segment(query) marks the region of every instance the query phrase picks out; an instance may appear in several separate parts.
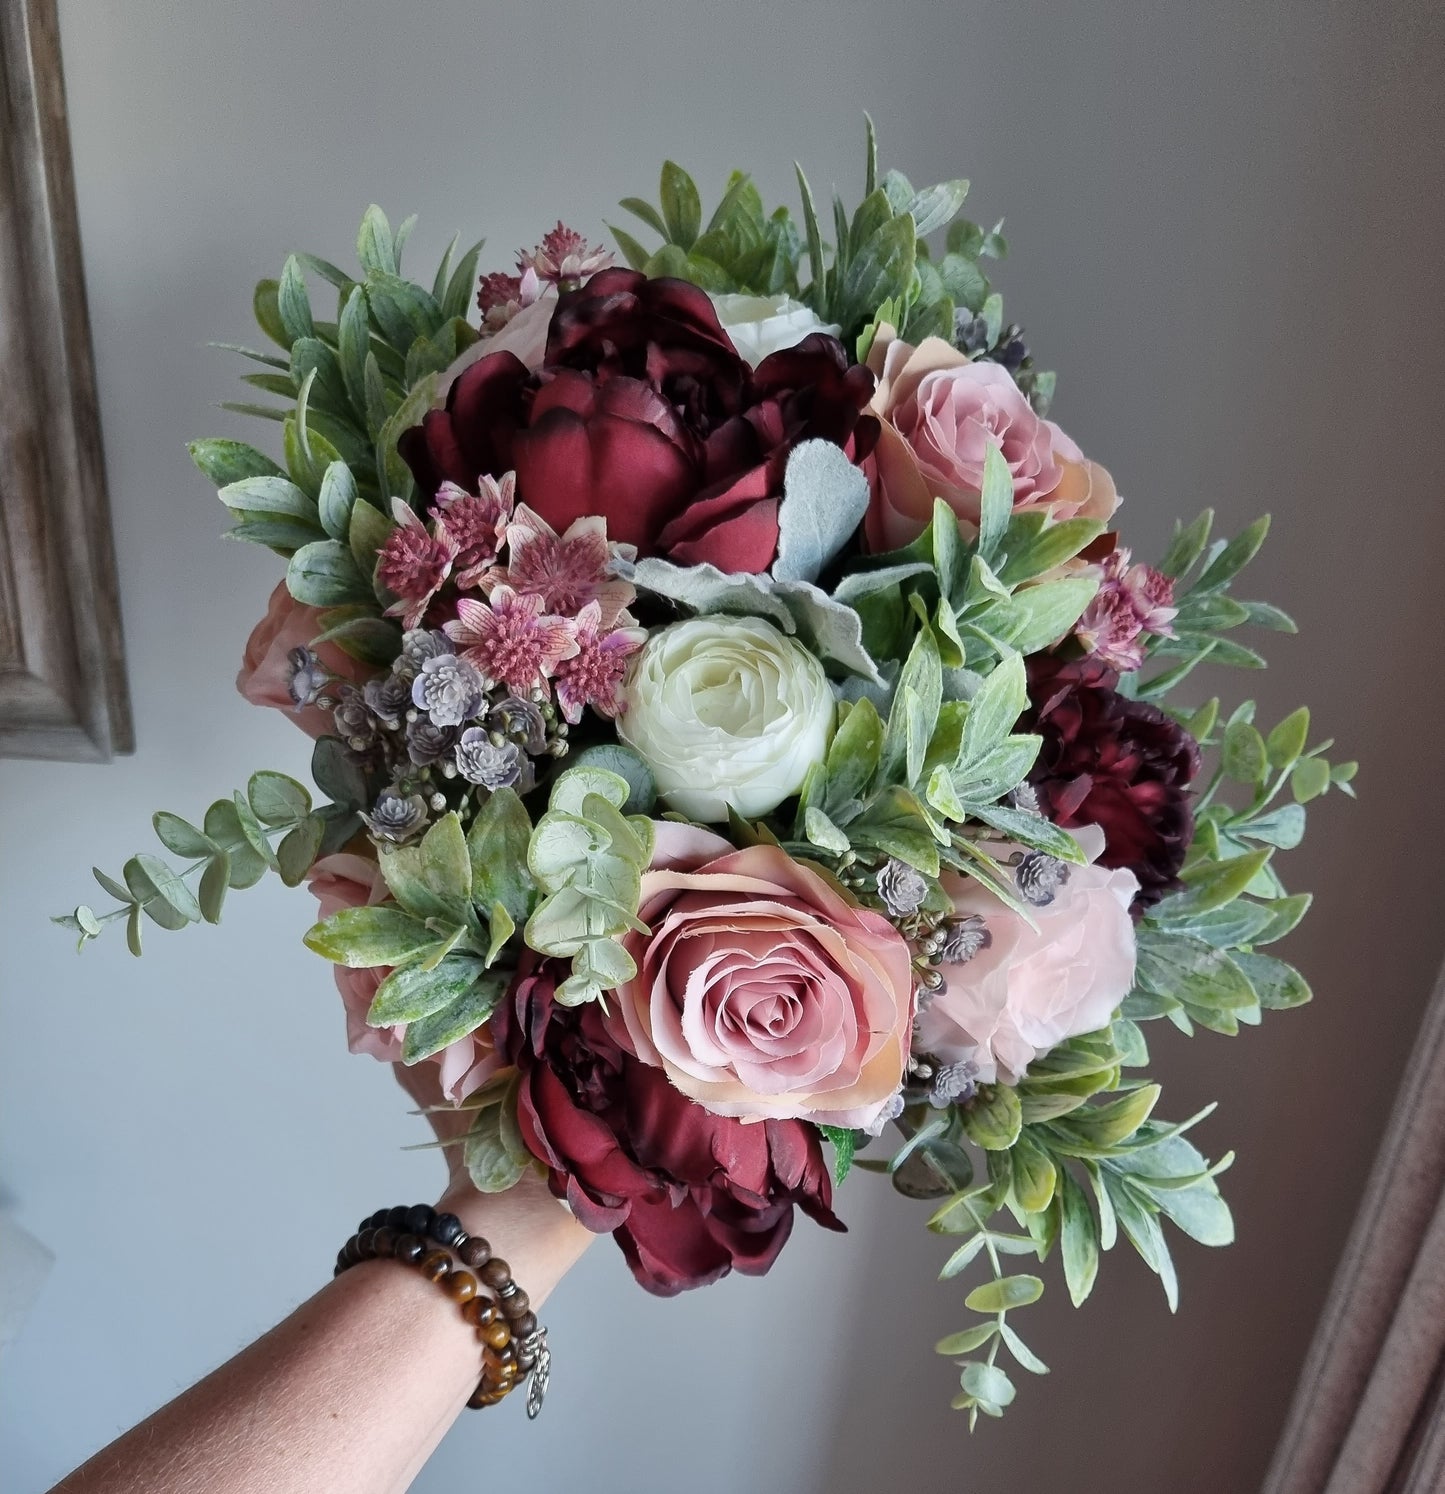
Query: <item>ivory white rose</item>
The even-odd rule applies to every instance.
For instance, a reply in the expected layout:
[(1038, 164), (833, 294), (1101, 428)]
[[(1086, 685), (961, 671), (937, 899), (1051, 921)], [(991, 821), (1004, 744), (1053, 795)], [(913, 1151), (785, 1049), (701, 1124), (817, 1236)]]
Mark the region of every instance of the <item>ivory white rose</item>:
[(785, 295), (765, 296), (742, 294), (722, 294), (710, 296), (720, 322), (741, 356), (754, 368), (772, 353), (795, 346), (811, 333), (821, 332), (836, 336), (842, 331), (839, 326), (822, 322), (810, 308)]
[(820, 663), (810, 652), (763, 619), (709, 615), (676, 623), (654, 634), (637, 657), (624, 690), (626, 706), (618, 721), (618, 736), (642, 756), (653, 770), (661, 798), (673, 809), (701, 822), (725, 822), (729, 806), (745, 817), (763, 816), (800, 788), (810, 768), (824, 757), (831, 739), (836, 711), (834, 695)]

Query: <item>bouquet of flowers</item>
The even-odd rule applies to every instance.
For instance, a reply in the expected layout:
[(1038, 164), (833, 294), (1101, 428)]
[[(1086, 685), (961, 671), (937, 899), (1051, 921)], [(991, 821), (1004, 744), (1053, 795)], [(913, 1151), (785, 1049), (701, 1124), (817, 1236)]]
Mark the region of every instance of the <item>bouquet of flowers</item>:
[[(1117, 530), (1111, 477), (1047, 417), (1055, 376), (1038, 368), (988, 278), (1004, 237), (959, 217), (966, 181), (916, 189), (897, 171), (879, 176), (870, 122), (864, 198), (854, 212), (835, 199), (829, 243), (801, 170), (801, 224), (736, 172), (707, 220), (688, 174), (666, 164), (658, 203), (622, 202), (660, 246), (611, 230), (628, 269), (560, 224), (508, 271), (478, 275), (479, 244), (421, 285), (400, 270), (407, 233), (372, 206), (361, 224), (355, 273), (302, 253), (255, 291), (256, 318), (277, 351), (251, 352), (248, 384), (283, 403), (227, 406), (278, 422), (285, 465), (235, 439), (198, 440), (190, 451), (247, 539), (280, 555), (287, 569), (245, 651), (241, 693), (287, 711), (315, 740), (314, 787), (265, 771), (192, 823), (163, 810), (154, 831), (183, 868), (142, 853), (99, 882), (119, 906), (64, 916), (83, 944), (120, 920), (137, 955), (146, 919), (168, 930), (220, 917), (225, 896), (273, 871), (321, 901), (306, 944), (335, 966), (353, 1050), (434, 1068), (441, 1096), (470, 1113), (464, 1156), (478, 1189), (502, 1191), (536, 1168), (587, 1228), (613, 1234), (640, 1284), (660, 1295), (771, 1267), (799, 1209), (829, 1230), (850, 1167), (884, 1170), (905, 1197), (936, 1200), (926, 1224), (950, 1242), (943, 1277), (973, 1273), (969, 1324), (937, 1344), (963, 1367), (956, 1407), (997, 1416), (1016, 1394), (1004, 1363), (1044, 1372), (1016, 1324), (1044, 1283), (1012, 1262), (1056, 1256), (1076, 1305), (1121, 1233), (1177, 1299), (1164, 1221), (1208, 1246), (1230, 1242), (1232, 1220), (1192, 1127), (1158, 1118), (1144, 1024), (1229, 1033), (1310, 998), (1302, 976), (1266, 949), (1300, 922), (1310, 896), (1287, 893), (1275, 862), (1303, 836), (1306, 803), (1352, 779), (1354, 763), (1329, 764), (1302, 708), (1264, 731), (1252, 706), (1180, 700), (1199, 664), (1263, 665), (1238, 628), (1294, 629), (1279, 609), (1232, 595), (1268, 524), (1212, 540), (1210, 513), (1181, 529), (1156, 566), (1135, 560)], [(329, 283), (336, 319), (322, 320), (311, 295)]]

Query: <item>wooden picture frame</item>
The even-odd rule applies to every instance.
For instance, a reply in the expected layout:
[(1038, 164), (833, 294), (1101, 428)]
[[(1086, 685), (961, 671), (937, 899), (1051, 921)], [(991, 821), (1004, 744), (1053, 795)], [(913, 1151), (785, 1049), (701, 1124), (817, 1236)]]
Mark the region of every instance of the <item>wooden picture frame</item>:
[(0, 0), (0, 391), (0, 756), (102, 761), (135, 747), (126, 680), (117, 582), (77, 217), (55, 0)]

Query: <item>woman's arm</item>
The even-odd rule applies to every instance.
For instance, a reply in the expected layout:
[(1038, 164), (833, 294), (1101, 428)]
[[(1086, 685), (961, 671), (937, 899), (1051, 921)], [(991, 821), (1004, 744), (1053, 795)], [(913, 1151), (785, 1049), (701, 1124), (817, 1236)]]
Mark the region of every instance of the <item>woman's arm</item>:
[[(56, 1486), (53, 1494), (306, 1494), (334, 1489), (353, 1494), (388, 1494), (405, 1489), (463, 1408), (480, 1375), (481, 1345), (453, 1302), (436, 1285), (394, 1261), (373, 1260), (349, 1269), (251, 1346), (106, 1448)], [(469, 1232), (486, 1237), (537, 1306), (594, 1238), (551, 1197), (543, 1183), (530, 1176), (508, 1193), (485, 1198), (457, 1178), (437, 1207), (457, 1214)], [(521, 1414), (522, 1392), (484, 1416)]]

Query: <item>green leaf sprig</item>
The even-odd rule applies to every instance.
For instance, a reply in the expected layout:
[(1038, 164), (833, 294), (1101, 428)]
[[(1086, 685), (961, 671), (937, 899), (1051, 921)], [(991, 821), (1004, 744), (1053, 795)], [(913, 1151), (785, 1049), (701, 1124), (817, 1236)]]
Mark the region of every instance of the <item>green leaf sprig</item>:
[(171, 931), (202, 921), (218, 924), (227, 892), (256, 884), (269, 869), (278, 873), (289, 887), (301, 883), (317, 857), (337, 849), (359, 829), (358, 802), (345, 798), (313, 809), (310, 791), (287, 775), (263, 770), (251, 776), (246, 792), (217, 800), (208, 808), (199, 827), (168, 811), (156, 812), (152, 826), (165, 849), (189, 862), (178, 871), (161, 857), (141, 852), (126, 862), (118, 879), (94, 868), (95, 879), (120, 905), (98, 914), (86, 904), (52, 920), (78, 934), (78, 949), (100, 935), (106, 925), (125, 920), (130, 953), (140, 957), (145, 919)]
[(406, 1025), (401, 1060), (415, 1064), (467, 1036), (489, 1018), (509, 986), (516, 958), (505, 958), (536, 899), (536, 888), (526, 867), (525, 848), (531, 832), (530, 817), (513, 789), (498, 789), (484, 802), (466, 833), (455, 810), (436, 821), (417, 845), (384, 845), (377, 848), (380, 868), (392, 898), (374, 906), (345, 908), (315, 925), (305, 936), (306, 945), (323, 957), (352, 968), (390, 967), (369, 1008), (367, 1022), (379, 1026)]

